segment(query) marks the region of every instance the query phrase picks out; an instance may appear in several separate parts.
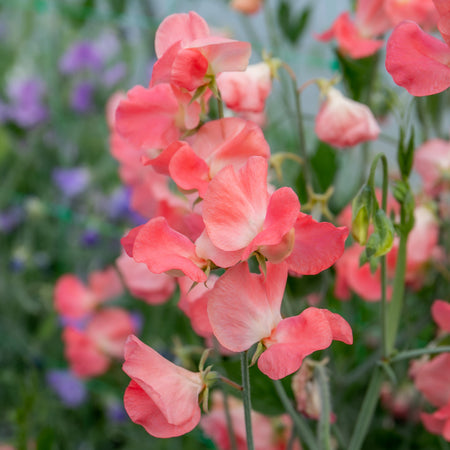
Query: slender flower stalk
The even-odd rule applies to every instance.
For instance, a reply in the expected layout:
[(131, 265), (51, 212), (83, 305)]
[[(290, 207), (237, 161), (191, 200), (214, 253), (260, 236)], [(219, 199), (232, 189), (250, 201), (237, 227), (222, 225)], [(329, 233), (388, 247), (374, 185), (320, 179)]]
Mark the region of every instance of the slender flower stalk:
[(409, 350), (401, 352), (388, 360), (393, 363), (407, 359), (411, 359), (425, 355), (431, 355), (443, 353), (450, 352), (450, 346), (441, 346), (437, 347), (418, 349)]
[(316, 364), (315, 369), (318, 376), (319, 385), (321, 402), (321, 410), (318, 425), (318, 438), (321, 450), (331, 450), (330, 431), (330, 412), (331, 414), (330, 397), (329, 382), (325, 366), (321, 364)]
[(247, 442), (247, 446), (248, 450), (254, 450), (253, 435), (252, 429), (251, 414), (251, 395), (250, 390), (249, 367), (248, 355), (247, 351), (243, 351), (245, 352), (241, 352), (241, 371), (243, 390), (243, 397), (245, 420)]

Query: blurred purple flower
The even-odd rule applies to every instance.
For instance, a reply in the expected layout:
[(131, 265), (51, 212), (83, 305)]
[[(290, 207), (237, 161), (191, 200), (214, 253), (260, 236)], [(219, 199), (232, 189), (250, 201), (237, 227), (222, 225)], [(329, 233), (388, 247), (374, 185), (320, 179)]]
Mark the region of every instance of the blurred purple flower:
[(70, 75), (85, 70), (90, 70), (94, 72), (101, 70), (104, 62), (102, 56), (93, 44), (88, 41), (81, 41), (73, 44), (65, 53), (60, 60), (59, 64), (59, 68), (62, 73)]
[(133, 224), (140, 225), (147, 222), (148, 220), (139, 214), (131, 210), (130, 206), (131, 192), (131, 188), (125, 187), (120, 187), (115, 190), (111, 195), (107, 203), (107, 207), (106, 212), (112, 220), (120, 220), (126, 219), (131, 220)]
[(19, 225), (23, 222), (25, 214), (23, 208), (19, 206), (12, 206), (0, 212), (0, 232), (9, 233), (15, 229)]
[(108, 403), (107, 406), (106, 414), (110, 421), (115, 422), (121, 422), (125, 421), (128, 417), (128, 416), (122, 403), (122, 402), (117, 401), (115, 400)]
[(53, 169), (52, 178), (54, 182), (57, 186), (63, 193), (66, 197), (71, 198), (77, 195), (83, 191), (88, 186), (90, 179), (90, 174), (88, 169), (81, 167), (68, 169), (60, 168)]
[(68, 370), (51, 370), (47, 372), (46, 377), (47, 382), (50, 387), (58, 396), (61, 400), (63, 404), (69, 407), (76, 407), (82, 404), (86, 400), (87, 392), (83, 382)]
[(16, 80), (9, 84), (8, 89), (8, 95), (10, 99), (10, 104), (6, 107), (6, 112), (8, 119), (23, 127), (30, 127), (34, 126), (48, 117), (48, 111), (46, 107), (42, 102), (42, 98), (45, 94), (45, 87), (42, 81), (37, 78), (31, 78), (23, 80)]
[(100, 236), (98, 231), (93, 229), (86, 229), (81, 238), (81, 242), (83, 246), (90, 247), (95, 246), (100, 240)]
[(92, 44), (97, 51), (99, 55), (101, 55), (104, 61), (108, 60), (112, 58), (119, 52), (120, 48), (120, 44), (119, 40), (114, 32), (110, 31), (105, 31), (99, 35)]
[(71, 95), (70, 104), (73, 110), (77, 112), (83, 113), (88, 111), (92, 106), (92, 101), (94, 90), (93, 84), (88, 81), (80, 81), (73, 89)]
[(103, 73), (103, 82), (107, 87), (111, 87), (118, 83), (122, 78), (124, 78), (127, 72), (127, 65), (123, 62), (119, 62), (114, 65), (108, 69)]

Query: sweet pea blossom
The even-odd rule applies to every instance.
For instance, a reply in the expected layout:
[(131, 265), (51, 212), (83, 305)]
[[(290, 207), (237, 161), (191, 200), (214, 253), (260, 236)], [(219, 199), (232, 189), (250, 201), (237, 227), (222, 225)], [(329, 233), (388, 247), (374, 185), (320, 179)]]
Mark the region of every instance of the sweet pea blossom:
[(340, 14), (330, 29), (315, 37), (320, 40), (326, 42), (334, 38), (337, 40), (339, 50), (354, 59), (367, 57), (375, 53), (383, 46), (384, 42), (375, 38), (382, 34), (390, 28), (391, 23), (383, 8), (384, 0), (357, 0), (355, 19), (351, 18), (348, 12)]
[(155, 40), (155, 49), (158, 59), (153, 68), (151, 83), (152, 87), (158, 83), (168, 83), (192, 91), (201, 86), (209, 84), (212, 77), (226, 71), (243, 71), (247, 66), (251, 51), (251, 47), (249, 43), (237, 41), (211, 34), (209, 27), (205, 20), (196, 13), (192, 11), (187, 14), (174, 14), (165, 18), (156, 31)]
[(241, 252), (241, 260), (245, 260), (255, 251), (264, 256), (269, 261), (275, 263), (286, 261), (291, 271), (303, 275), (316, 274), (332, 265), (342, 254), (348, 231), (345, 227), (337, 228), (327, 222), (319, 223), (300, 211), (300, 204), (296, 195), (292, 189), (286, 187), (278, 189), (270, 195), (267, 186), (267, 161), (260, 157), (251, 157), (243, 168), (238, 171), (230, 166), (223, 169), (210, 182), (203, 204), (203, 217), (206, 231), (212, 244), (217, 248), (226, 252)]
[(261, 8), (263, 4), (263, 0), (232, 0), (230, 5), (232, 9), (233, 9), (242, 13), (247, 14), (253, 14), (259, 11)]
[(393, 31), (388, 41), (386, 51), (386, 68), (396, 84), (405, 88), (413, 96), (426, 96), (441, 92), (450, 86), (450, 3), (442, 0), (433, 0), (439, 15), (438, 28), (445, 42), (426, 33), (415, 23), (410, 21), (405, 21), (399, 24)]
[(234, 111), (241, 112), (263, 112), (266, 100), (271, 90), (271, 71), (269, 65), (264, 62), (252, 65), (249, 65), (244, 72), (225, 72), (219, 75), (217, 82), (223, 100), (227, 107)]
[(315, 131), (319, 139), (331, 145), (339, 148), (350, 147), (366, 141), (377, 139), (380, 132), (380, 129), (370, 109), (365, 105), (345, 97), (341, 92), (334, 88), (330, 87), (327, 92), (325, 101), (322, 104), (316, 118), (315, 125)]
[(136, 331), (131, 315), (127, 312), (119, 308), (106, 308), (92, 316), (84, 329), (78, 329), (72, 326), (65, 327), (63, 334), (63, 340), (65, 344), (65, 355), (69, 362), (72, 371), (79, 377), (84, 378), (101, 375), (107, 371), (110, 365), (112, 358), (121, 359), (125, 342), (128, 336)]
[(135, 336), (129, 336), (125, 346), (125, 361), (123, 365), (123, 370), (132, 380), (125, 391), (124, 400), (125, 408), (132, 421), (143, 426), (148, 433), (159, 438), (167, 438), (181, 435), (189, 432), (199, 423), (201, 414), (199, 403), (199, 396), (205, 387), (205, 384), (200, 373), (195, 373), (175, 365), (161, 356), (154, 350), (143, 343)]
[(305, 356), (330, 346), (333, 340), (339, 340), (348, 344), (352, 344), (352, 332), (350, 326), (342, 317), (327, 310), (310, 307), (297, 316), (282, 319), (280, 309), (287, 278), (287, 264), (267, 264), (267, 276), (249, 273), (248, 263), (244, 262), (237, 265), (227, 271), (216, 283), (209, 297), (208, 314), (213, 331), (220, 344), (231, 351), (240, 352), (248, 350), (253, 344), (260, 342), (265, 349), (258, 360), (258, 366), (261, 371), (272, 379), (280, 379), (298, 370)]

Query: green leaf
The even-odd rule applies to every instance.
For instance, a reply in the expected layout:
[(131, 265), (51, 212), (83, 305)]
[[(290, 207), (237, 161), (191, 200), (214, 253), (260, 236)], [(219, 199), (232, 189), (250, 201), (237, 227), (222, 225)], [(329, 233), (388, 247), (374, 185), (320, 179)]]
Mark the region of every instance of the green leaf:
[(311, 5), (308, 5), (300, 11), (299, 15), (293, 15), (291, 10), (290, 5), (287, 1), (282, 1), (279, 6), (278, 11), (278, 22), (283, 35), (293, 44), (297, 43), (304, 33), (309, 22), (312, 10)]
[(338, 166), (337, 162), (336, 151), (331, 147), (325, 143), (319, 142), (313, 156), (311, 157), (310, 162), (316, 174), (316, 177), (321, 189), (324, 191), (333, 183)]

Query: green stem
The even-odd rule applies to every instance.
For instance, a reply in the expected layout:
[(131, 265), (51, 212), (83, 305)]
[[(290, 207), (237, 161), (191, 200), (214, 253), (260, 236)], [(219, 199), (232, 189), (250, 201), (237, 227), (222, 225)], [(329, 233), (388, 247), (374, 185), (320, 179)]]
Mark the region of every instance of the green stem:
[(241, 371), (243, 390), (243, 400), (244, 406), (245, 422), (247, 442), (247, 446), (248, 450), (254, 450), (253, 436), (252, 432), (251, 413), (251, 401), (250, 386), (248, 360), (248, 355), (247, 351), (240, 353), (241, 359)]
[(387, 356), (391, 354), (394, 348), (396, 338), (400, 320), (404, 297), (404, 285), (406, 269), (406, 252), (407, 234), (402, 232), (400, 235), (400, 239), (397, 257), (397, 261), (392, 296), (387, 316), (386, 345), (386, 354)]
[(314, 435), (309, 428), (300, 415), (297, 413), (292, 404), (284, 389), (283, 385), (280, 380), (274, 380), (273, 383), (280, 399), (284, 407), (287, 412), (291, 417), (298, 435), (300, 439), (303, 444), (307, 445), (310, 450), (314, 450), (318, 449), (316, 440)]
[(361, 447), (365, 438), (371, 422), (379, 396), (379, 393), (383, 379), (382, 367), (377, 366), (374, 371), (359, 414), (354, 429), (348, 450), (359, 450)]
[(441, 346), (439, 347), (429, 348), (417, 349), (409, 350), (401, 352), (396, 355), (388, 360), (392, 363), (407, 359), (415, 358), (424, 355), (436, 354), (450, 352), (450, 346)]
[(330, 417), (331, 411), (330, 402), (329, 381), (326, 372), (326, 368), (322, 365), (318, 365), (314, 368), (318, 375), (321, 403), (321, 409), (318, 427), (318, 439), (320, 444), (320, 448), (324, 450), (331, 450), (330, 433)]
[(219, 119), (223, 119), (224, 117), (224, 110), (223, 101), (220, 92), (217, 87), (217, 90), (218, 94), (217, 99), (218, 111)]

